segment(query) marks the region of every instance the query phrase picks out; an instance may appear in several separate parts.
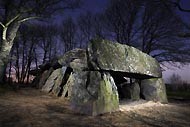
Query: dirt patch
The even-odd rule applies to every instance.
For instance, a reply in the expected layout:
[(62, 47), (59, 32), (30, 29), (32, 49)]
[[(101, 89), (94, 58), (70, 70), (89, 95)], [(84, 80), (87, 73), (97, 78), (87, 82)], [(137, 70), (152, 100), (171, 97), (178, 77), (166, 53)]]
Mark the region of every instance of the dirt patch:
[(52, 96), (41, 92), (35, 89), (23, 89), (16, 92), (8, 92), (5, 94), (0, 96), (0, 127), (117, 127), (140, 126), (180, 126), (182, 127), (190, 125), (190, 102), (181, 102), (172, 101), (172, 103), (166, 104), (162, 104), (158, 103), (141, 101), (137, 102), (130, 102), (122, 101), (120, 107), (120, 111), (113, 113), (109, 113), (94, 117), (85, 115), (82, 115), (70, 110), (68, 100), (63, 99)]

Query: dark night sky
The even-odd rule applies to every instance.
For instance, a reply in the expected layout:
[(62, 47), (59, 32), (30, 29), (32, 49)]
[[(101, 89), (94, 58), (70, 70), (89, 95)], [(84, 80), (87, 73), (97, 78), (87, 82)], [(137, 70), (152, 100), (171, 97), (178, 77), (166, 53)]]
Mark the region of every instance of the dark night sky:
[(82, 9), (93, 12), (100, 12), (104, 9), (107, 4), (109, 0), (84, 0), (85, 3), (84, 4), (82, 8)]
[(70, 10), (66, 10), (65, 12), (58, 16), (54, 17), (54, 19), (53, 19), (55, 23), (61, 23), (61, 22), (64, 18), (71, 17), (74, 19), (75, 19), (82, 14), (86, 12), (97, 13), (99, 13), (103, 11), (106, 7), (109, 1), (110, 0), (82, 0), (83, 2), (82, 6), (78, 9)]
[[(82, 6), (78, 9), (75, 9), (71, 11), (72, 10), (68, 10), (63, 13), (62, 14), (62, 15), (56, 17), (54, 21), (57, 22), (61, 22), (62, 19), (67, 17), (70, 16), (73, 18), (77, 18), (81, 13), (84, 13), (88, 11), (93, 13), (97, 13), (99, 12), (101, 13), (106, 7), (109, 1), (110, 0), (82, 0), (83, 2)], [(188, 23), (190, 20), (190, 13), (188, 12), (182, 12), (177, 10), (177, 12), (184, 21)], [(190, 9), (190, 0), (181, 0), (181, 6), (186, 9)]]

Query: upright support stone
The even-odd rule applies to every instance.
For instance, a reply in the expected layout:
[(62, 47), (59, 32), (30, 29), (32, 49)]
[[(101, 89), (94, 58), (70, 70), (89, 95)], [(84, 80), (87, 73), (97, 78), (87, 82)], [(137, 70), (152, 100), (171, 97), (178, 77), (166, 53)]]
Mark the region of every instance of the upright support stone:
[(55, 79), (54, 84), (52, 91), (50, 92), (57, 96), (60, 94), (62, 88), (61, 87), (64, 75), (66, 75), (65, 71), (66, 73), (66, 68), (68, 67), (63, 67), (58, 69), (57, 68), (58, 72), (56, 75), (57, 75), (56, 81)]
[[(73, 74), (72, 72), (69, 76), (68, 81), (67, 79), (66, 83), (63, 87), (63, 91), (61, 96), (64, 98), (65, 97), (70, 98), (71, 96), (72, 90), (72, 86), (74, 83), (74, 79)], [(66, 95), (67, 95), (67, 96), (66, 97)]]
[(167, 99), (166, 90), (164, 82), (162, 78), (153, 78), (151, 79), (146, 79), (141, 81), (141, 92), (142, 96), (146, 99), (144, 100), (158, 101), (162, 103), (166, 103), (168, 102)]
[(71, 105), (72, 109), (78, 112), (85, 114), (94, 115), (94, 116), (100, 114), (104, 113), (109, 112), (117, 111), (119, 107), (119, 101), (117, 89), (114, 82), (112, 77), (110, 75), (106, 74), (101, 74), (101, 73), (97, 71), (93, 72), (86, 72), (82, 71), (84, 72), (78, 72), (74, 74), (74, 83), (72, 86), (71, 101)]
[(45, 84), (42, 88), (42, 91), (50, 93), (48, 92), (51, 92), (56, 95), (58, 96), (59, 93), (61, 89), (60, 86), (62, 82), (62, 80), (66, 70), (66, 67), (64, 67), (54, 70), (52, 74), (50, 75)]
[(112, 77), (111, 77), (109, 73), (105, 74), (103, 74), (103, 77), (101, 81), (100, 82), (100, 90), (98, 94), (98, 98), (93, 104), (93, 110), (92, 114), (93, 116), (104, 113), (109, 112), (113, 112), (118, 110), (119, 108), (119, 98), (117, 88)]
[(122, 86), (122, 88), (120, 88), (122, 92), (123, 97), (120, 98), (122, 98), (134, 100), (139, 100), (140, 98), (140, 87), (138, 83), (136, 82), (133, 83), (129, 84), (131, 83), (127, 83)]
[(49, 68), (51, 69), (44, 71), (42, 75), (41, 76), (40, 80), (38, 84), (38, 88), (40, 88), (40, 89), (45, 85), (46, 81), (49, 77), (53, 71), (53, 68)]

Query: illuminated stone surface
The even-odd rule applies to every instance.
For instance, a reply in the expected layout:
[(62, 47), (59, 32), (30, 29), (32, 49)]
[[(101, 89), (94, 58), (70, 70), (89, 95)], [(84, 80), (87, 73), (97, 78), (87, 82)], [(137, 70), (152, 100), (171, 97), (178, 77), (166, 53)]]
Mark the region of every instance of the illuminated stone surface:
[[(104, 40), (93, 40), (88, 44), (87, 50), (81, 49), (76, 49), (72, 50), (57, 58), (57, 60), (52, 63), (45, 64), (41, 67), (47, 69), (54, 69), (53, 73), (45, 75), (45, 72), (41, 74), (42, 80), (44, 76), (45, 77), (49, 77), (41, 90), (52, 93), (57, 96), (68, 97), (70, 101), (70, 105), (73, 110), (80, 113), (92, 115), (96, 115), (108, 112), (118, 111), (119, 107), (119, 99), (122, 96), (127, 99), (136, 100), (142, 99), (155, 101), (159, 101), (163, 103), (167, 103), (167, 98), (165, 89), (165, 85), (162, 79), (161, 70), (159, 64), (155, 59), (148, 55), (133, 47), (112, 42)], [(130, 82), (126, 81), (130, 78)], [(134, 80), (136, 82), (131, 82)]]

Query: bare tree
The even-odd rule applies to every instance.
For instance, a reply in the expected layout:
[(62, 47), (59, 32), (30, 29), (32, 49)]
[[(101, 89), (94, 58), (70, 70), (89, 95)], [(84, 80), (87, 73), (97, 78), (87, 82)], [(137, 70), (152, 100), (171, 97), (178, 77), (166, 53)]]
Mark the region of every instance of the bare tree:
[[(160, 0), (165, 6), (167, 10), (168, 11), (172, 14), (170, 15), (173, 15), (176, 19), (177, 20), (183, 23), (183, 24), (187, 30), (180, 33), (179, 36), (180, 37), (185, 38), (189, 38), (190, 36), (190, 31), (189, 33), (190, 28), (190, 24), (189, 23), (184, 21), (184, 19), (179, 16), (176, 16), (175, 11), (180, 11), (185, 13), (189, 13), (190, 12), (190, 8), (187, 8), (187, 9), (182, 6), (182, 2), (188, 2), (184, 0)], [(173, 8), (170, 7), (172, 6)]]
[(50, 16), (54, 14), (58, 11), (70, 8), (72, 9), (72, 8), (77, 6), (79, 2), (79, 0), (69, 0), (71, 1), (65, 0), (17, 0), (1, 0), (0, 3), (0, 8), (1, 8), (0, 12), (1, 16), (0, 19), (0, 23), (2, 30), (0, 53), (0, 82), (2, 82), (2, 78), (4, 74), (4, 71), (8, 62), (8, 57), (10, 53), (12, 47), (18, 30), (21, 24), (26, 21), (36, 18), (40, 16)]
[(181, 11), (184, 12), (190, 12), (190, 9), (186, 8), (188, 9), (183, 8), (181, 4), (181, 2), (184, 0), (164, 0), (166, 1), (162, 0), (160, 0), (166, 4), (168, 3), (169, 4), (174, 4), (172, 5)]
[[(57, 54), (53, 54), (53, 50), (55, 49), (56, 43), (55, 38), (56, 40), (56, 36), (58, 36), (57, 29), (55, 25), (40, 25), (32, 24), (34, 25), (27, 26), (25, 25), (21, 26), (20, 30), (19, 31), (19, 36), (17, 36), (17, 42), (13, 47), (13, 53), (10, 55), (16, 55), (15, 58), (16, 58), (15, 61), (13, 60), (10, 62), (12, 66), (11, 69), (13, 66), (16, 72), (16, 78), (19, 83), (29, 83), (30, 78), (29, 73), (32, 67), (38, 68), (38, 64), (41, 63), (40, 59), (47, 60), (52, 59), (53, 56)], [(46, 61), (41, 61), (44, 62)]]
[[(29, 28), (28, 26), (22, 26), (20, 30), (23, 33), (19, 33), (19, 35), (16, 39), (16, 43), (14, 43), (14, 45), (11, 51), (11, 56), (15, 56), (16, 59), (12, 59), (10, 62), (10, 66), (11, 65), (9, 70), (12, 70), (12, 66), (15, 69), (17, 82), (20, 83), (24, 83), (25, 80), (28, 75), (28, 71), (30, 70), (31, 64), (33, 60), (33, 53), (34, 47), (38, 41), (34, 40), (35, 36), (35, 33), (32, 28), (31, 30), (32, 27)], [(28, 49), (30, 50), (27, 50)]]
[(173, 73), (169, 78), (170, 84), (170, 88), (171, 86), (172, 90), (177, 90), (182, 86), (184, 81), (182, 79), (180, 75)]
[(176, 62), (187, 63), (190, 61), (190, 48), (187, 44), (186, 40), (183, 39), (178, 36), (182, 31), (184, 27), (180, 20), (176, 20), (176, 15), (173, 10), (172, 14), (167, 8), (173, 9), (176, 7), (169, 5), (167, 6), (161, 1), (152, 0), (154, 1), (145, 0), (143, 1), (135, 0), (137, 1), (125, 0), (127, 1), (121, 0), (119, 1), (115, 0), (111, 0), (109, 5), (104, 14), (105, 16), (104, 22), (104, 26), (108, 30), (105, 32), (110, 33), (111, 37), (105, 36), (110, 39), (115, 40), (120, 43), (123, 43), (137, 47), (147, 54), (151, 55), (156, 58), (160, 62), (168, 62), (172, 64)]
[(15, 70), (15, 76), (17, 80), (17, 82), (20, 82), (20, 78), (21, 80), (20, 75), (20, 56), (19, 52), (20, 54), (19, 50), (20, 46), (19, 48), (19, 42), (17, 39), (14, 44), (14, 49), (16, 50), (12, 53), (15, 54), (15, 59), (16, 57), (15, 64), (13, 67)]
[(93, 24), (94, 32), (94, 37), (101, 38), (103, 39), (106, 38), (107, 34), (106, 36), (106, 30), (104, 26), (105, 25), (104, 22), (104, 16), (101, 14), (94, 14), (93, 17), (94, 17), (93, 21), (95, 22), (93, 22), (94, 26)]
[(78, 33), (79, 31), (79, 37), (80, 35), (82, 42), (85, 44), (83, 45), (87, 45), (87, 44), (94, 36), (94, 15), (90, 12), (86, 12), (85, 14), (81, 14), (78, 19), (77, 24), (79, 29)]
[(156, 58), (159, 62), (166, 62), (166, 61), (171, 63), (178, 62), (186, 63), (190, 61), (190, 56), (189, 58), (190, 51), (190, 47), (187, 46), (186, 41), (178, 37), (179, 34), (183, 28), (183, 26), (181, 22), (177, 21), (175, 17), (170, 13), (162, 3), (156, 2), (152, 2), (148, 1), (144, 3), (144, 7), (142, 9), (142, 23), (141, 28), (139, 31), (138, 38), (141, 38), (141, 42), (140, 40), (139, 42), (141, 46), (141, 50), (146, 53), (151, 55)]
[(88, 11), (80, 15), (78, 19), (77, 20), (77, 29), (78, 27), (77, 36), (77, 41), (78, 39), (77, 43), (79, 40), (79, 47), (82, 48), (86, 47), (87, 43), (93, 38), (105, 38), (104, 31), (105, 30), (104, 23), (103, 15), (101, 13), (97, 13), (93, 14), (94, 13)]
[(130, 45), (131, 45), (132, 41), (132, 38), (135, 31), (134, 28), (135, 21), (137, 20), (137, 15), (138, 11), (140, 8), (140, 4), (141, 2), (137, 0), (111, 0), (111, 1), (108, 6), (105, 13), (105, 19), (107, 26), (108, 31), (110, 31), (112, 36), (113, 34), (115, 39), (115, 40), (119, 42), (120, 43), (124, 43)]
[(75, 42), (76, 40), (75, 41), (76, 37), (76, 30), (77, 32), (76, 26), (72, 18), (70, 17), (66, 19), (62, 22), (61, 40), (63, 41), (64, 45), (64, 52), (66, 52), (74, 48), (75, 48), (76, 44)]
[(36, 37), (37, 37), (39, 41), (38, 46), (42, 49), (40, 50), (44, 52), (42, 53), (43, 52), (39, 53), (44, 55), (41, 57), (42, 61), (42, 63), (44, 63), (51, 59), (53, 59), (51, 58), (57, 54), (53, 54), (53, 49), (56, 48), (56, 38), (57, 38), (59, 34), (58, 35), (57, 25), (53, 24), (49, 25), (51, 24), (42, 24), (44, 25), (39, 25), (35, 26), (35, 32), (37, 33)]

